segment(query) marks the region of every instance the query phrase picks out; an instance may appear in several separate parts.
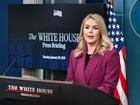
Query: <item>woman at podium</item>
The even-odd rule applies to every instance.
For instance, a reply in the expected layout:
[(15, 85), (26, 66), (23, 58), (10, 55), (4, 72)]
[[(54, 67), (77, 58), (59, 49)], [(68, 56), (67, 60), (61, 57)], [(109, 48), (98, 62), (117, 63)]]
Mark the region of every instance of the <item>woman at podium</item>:
[(114, 91), (118, 82), (119, 77), (120, 63), (119, 55), (117, 51), (113, 49), (113, 43), (109, 37), (107, 31), (106, 27), (105, 22), (102, 16), (98, 14), (88, 14), (83, 21), (81, 25), (80, 33), (80, 37), (78, 45), (76, 48), (77, 49), (72, 50), (70, 56), (69, 65), (67, 74), (66, 81), (73, 81), (74, 84), (83, 85), (90, 86), (88, 87), (96, 88), (108, 94), (113, 94)]

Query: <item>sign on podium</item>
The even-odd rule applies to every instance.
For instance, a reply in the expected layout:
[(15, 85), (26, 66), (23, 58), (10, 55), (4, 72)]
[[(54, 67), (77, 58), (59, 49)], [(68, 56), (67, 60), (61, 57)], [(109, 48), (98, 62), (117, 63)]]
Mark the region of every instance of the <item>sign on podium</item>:
[(73, 84), (70, 82), (59, 81), (47, 80), (32, 80), (16, 77), (12, 77), (0, 76), (0, 105), (119, 105), (119, 101), (112, 96), (104, 93), (96, 89), (84, 86), (77, 85)]

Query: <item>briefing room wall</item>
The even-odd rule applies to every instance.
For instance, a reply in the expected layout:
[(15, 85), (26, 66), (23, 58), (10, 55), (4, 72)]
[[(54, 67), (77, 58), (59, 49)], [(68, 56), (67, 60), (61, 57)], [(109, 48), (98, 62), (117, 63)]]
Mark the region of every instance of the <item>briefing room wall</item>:
[[(8, 4), (22, 4), (22, 0), (0, 0), (0, 75), (3, 74), (4, 70), (6, 70), (6, 69), (8, 65)], [(10, 74), (17, 76), (20, 76), (20, 71), (17, 69), (13, 69), (15, 70), (11, 70), (7, 73)]]
[(129, 105), (140, 105), (140, 99), (139, 101), (140, 95), (140, 62), (139, 64), (140, 56), (140, 51), (139, 47), (140, 43), (140, 0), (125, 0), (124, 17), (124, 30), (126, 37), (126, 53), (127, 63), (126, 63), (128, 78), (128, 83), (129, 97)]
[(139, 47), (140, 43), (140, 29), (139, 31), (140, 25), (140, 0), (112, 0), (114, 1), (113, 3), (114, 9), (118, 18), (118, 22), (120, 23), (122, 31), (125, 37), (126, 53), (126, 73), (128, 85), (128, 101), (129, 105), (140, 105), (140, 99), (139, 101), (140, 93), (140, 82), (139, 84), (140, 76), (140, 62), (139, 64), (140, 56), (140, 51)]

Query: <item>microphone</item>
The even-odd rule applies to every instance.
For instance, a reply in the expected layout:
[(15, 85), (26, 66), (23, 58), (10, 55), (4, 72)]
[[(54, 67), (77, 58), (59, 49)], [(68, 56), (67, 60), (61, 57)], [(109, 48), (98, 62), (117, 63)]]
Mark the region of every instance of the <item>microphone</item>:
[(27, 57), (30, 55), (26, 54), (22, 54), (24, 55), (20, 55), (14, 58), (12, 62), (10, 64), (2, 75), (3, 76), (7, 75), (6, 74), (10, 69), (13, 65), (17, 59)]

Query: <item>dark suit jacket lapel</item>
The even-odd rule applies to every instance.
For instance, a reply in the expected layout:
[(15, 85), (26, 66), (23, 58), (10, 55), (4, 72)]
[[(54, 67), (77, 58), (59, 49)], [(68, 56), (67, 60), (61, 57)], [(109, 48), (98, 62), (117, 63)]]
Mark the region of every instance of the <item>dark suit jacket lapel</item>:
[(97, 54), (96, 54), (92, 55), (92, 56), (87, 65), (85, 72), (85, 77), (87, 84), (89, 83), (90, 79), (94, 73), (95, 71), (95, 69), (97, 65), (101, 58), (101, 55)]

